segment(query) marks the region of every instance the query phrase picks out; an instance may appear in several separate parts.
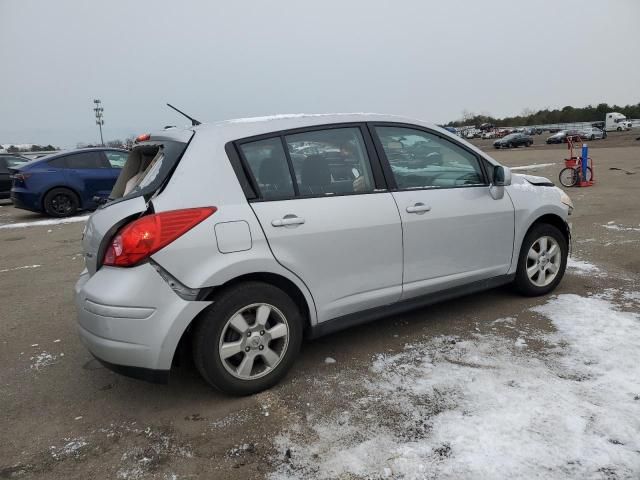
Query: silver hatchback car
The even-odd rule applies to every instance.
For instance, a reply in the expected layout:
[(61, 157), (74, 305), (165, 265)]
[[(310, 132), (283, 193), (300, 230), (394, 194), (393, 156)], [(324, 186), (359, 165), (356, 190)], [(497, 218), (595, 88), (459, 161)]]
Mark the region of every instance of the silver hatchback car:
[(278, 383), (292, 365), (304, 336), (311, 338), (394, 313), (512, 282), (524, 295), (543, 295), (555, 289), (564, 274), (570, 243), (568, 218), (573, 208), (570, 198), (544, 178), (514, 174), (471, 144), (434, 125), (393, 116), (369, 114), (295, 115), (235, 120), (185, 129), (168, 128), (156, 134), (139, 136), (108, 201), (90, 216), (83, 234), (86, 267), (75, 287), (80, 337), (92, 354), (106, 366), (126, 375), (161, 382), (166, 381), (178, 350), (191, 352), (198, 370), (209, 384), (231, 394), (251, 394)]

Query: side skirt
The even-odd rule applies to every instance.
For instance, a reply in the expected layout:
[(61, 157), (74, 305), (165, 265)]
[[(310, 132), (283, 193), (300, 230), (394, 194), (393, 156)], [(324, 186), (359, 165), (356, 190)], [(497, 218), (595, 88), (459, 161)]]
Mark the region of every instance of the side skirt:
[(422, 296), (379, 307), (334, 318), (313, 326), (308, 330), (307, 338), (313, 339), (348, 328), (426, 306), (501, 286), (513, 282), (516, 277), (515, 273), (495, 277), (448, 289)]

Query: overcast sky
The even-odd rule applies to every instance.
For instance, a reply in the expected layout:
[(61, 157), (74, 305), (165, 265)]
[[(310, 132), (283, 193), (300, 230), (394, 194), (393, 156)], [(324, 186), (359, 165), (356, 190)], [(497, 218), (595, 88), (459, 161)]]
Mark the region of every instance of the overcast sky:
[(640, 13), (639, 0), (553, 0), (524, 2), (509, 0), (458, 1), (296, 0), (248, 1), (0, 0), (0, 143), (50, 143), (67, 146), (99, 139), (93, 115), (92, 98), (103, 99), (106, 140), (136, 134), (171, 124), (183, 125), (186, 121), (164, 106), (169, 101), (204, 122), (237, 117), (300, 112), (376, 112), (406, 115), (439, 123), (459, 118), (463, 110), (501, 116), (521, 113), (524, 108), (580, 106), (602, 102), (624, 104), (640, 102), (640, 39), (637, 30)]

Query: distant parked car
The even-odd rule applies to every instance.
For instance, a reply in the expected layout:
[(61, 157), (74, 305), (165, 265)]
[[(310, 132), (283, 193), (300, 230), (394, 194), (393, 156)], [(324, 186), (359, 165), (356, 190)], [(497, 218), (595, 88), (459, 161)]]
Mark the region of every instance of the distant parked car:
[(529, 127), (524, 129), (524, 133), (527, 135), (533, 136), (534, 135), (538, 135), (542, 133), (542, 129), (538, 128), (533, 128)]
[(129, 154), (126, 150), (106, 148), (91, 148), (51, 155), (11, 170), (13, 174), (13, 186), (11, 190), (11, 199), (17, 208), (40, 212), (56, 217), (65, 217), (73, 215), (79, 210), (95, 209), (99, 204), (94, 197), (107, 199)]
[(519, 146), (523, 146), (528, 147), (533, 144), (533, 140), (531, 136), (520, 133), (513, 133), (495, 141), (493, 145), (496, 149), (503, 148), (515, 148)]
[(580, 137), (585, 140), (591, 140), (602, 139), (606, 137), (603, 131), (597, 128), (592, 127), (588, 127), (580, 131)]
[(581, 137), (581, 132), (577, 130), (562, 130), (547, 138), (546, 141), (547, 144), (551, 144), (566, 143), (567, 141), (567, 137)]
[(485, 131), (482, 135), (482, 139), (492, 139), (496, 137), (496, 135), (495, 131)]
[(30, 159), (14, 154), (0, 154), (0, 199), (6, 199), (10, 197), (11, 183), (10, 168), (17, 168), (27, 163)]

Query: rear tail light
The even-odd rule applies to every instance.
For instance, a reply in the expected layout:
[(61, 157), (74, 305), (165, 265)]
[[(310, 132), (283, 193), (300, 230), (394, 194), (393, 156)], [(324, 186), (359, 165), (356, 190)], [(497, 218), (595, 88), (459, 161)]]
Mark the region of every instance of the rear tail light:
[(217, 211), (217, 207), (203, 207), (163, 212), (144, 216), (124, 226), (111, 240), (104, 256), (103, 265), (129, 267), (136, 265), (175, 240), (190, 230)]
[(13, 175), (13, 179), (15, 180), (24, 182), (25, 180), (31, 176), (31, 174), (27, 173), (15, 173), (17, 174)]

